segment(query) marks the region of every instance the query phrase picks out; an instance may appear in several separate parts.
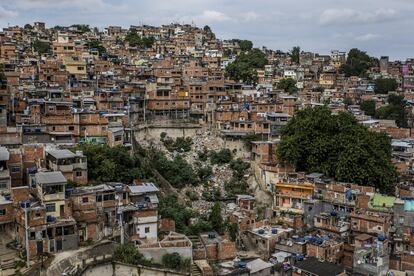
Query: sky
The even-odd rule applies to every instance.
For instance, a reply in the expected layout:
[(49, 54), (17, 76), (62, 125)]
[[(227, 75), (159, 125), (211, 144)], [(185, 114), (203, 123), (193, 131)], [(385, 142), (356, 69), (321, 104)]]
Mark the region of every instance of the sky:
[(39, 21), (45, 22), (49, 28), (58, 25), (87, 24), (101, 28), (111, 25), (129, 26), (143, 24), (156, 25), (175, 23), (189, 23), (201, 27), (209, 25), (218, 38), (225, 39), (237, 38), (252, 40), (255, 47), (265, 46), (272, 49), (287, 51), (294, 46), (300, 46), (302, 50), (328, 54), (334, 49), (345, 51), (355, 47), (368, 52), (370, 55), (378, 57), (383, 55), (390, 56), (392, 60), (399, 59), (414, 58), (414, 0), (288, 0), (126, 0), (0, 0), (0, 27), (11, 25), (22, 25)]

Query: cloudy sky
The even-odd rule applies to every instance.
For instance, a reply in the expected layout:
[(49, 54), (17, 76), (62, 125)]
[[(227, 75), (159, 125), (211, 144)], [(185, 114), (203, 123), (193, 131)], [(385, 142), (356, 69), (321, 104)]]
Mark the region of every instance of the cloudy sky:
[(358, 47), (375, 56), (387, 55), (394, 59), (403, 59), (414, 56), (414, 0), (299, 0), (295, 1), (267, 0), (0, 0), (0, 26), (30, 23), (37, 21), (46, 22), (49, 27), (57, 25), (70, 25), (76, 23), (82, 23), (100, 27), (111, 25), (120, 25), (126, 27), (143, 23), (155, 25), (166, 24), (173, 22), (186, 23), (193, 23), (199, 26), (209, 25), (219, 38), (240, 38), (252, 40), (256, 47), (266, 46), (274, 49), (289, 50), (292, 46), (299, 45), (303, 50), (327, 53), (332, 49), (347, 50), (353, 47)]

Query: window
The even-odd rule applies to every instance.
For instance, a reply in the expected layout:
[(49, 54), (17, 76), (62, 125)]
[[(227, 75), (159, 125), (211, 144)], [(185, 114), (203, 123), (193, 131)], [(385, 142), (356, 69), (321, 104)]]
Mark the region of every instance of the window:
[(0, 209), (0, 216), (5, 216), (6, 214), (6, 209)]
[(20, 173), (20, 167), (12, 167), (11, 170), (12, 173)]
[(7, 186), (8, 182), (6, 181), (0, 181), (0, 189), (7, 189), (8, 188), (8, 184)]
[(88, 203), (89, 202), (89, 198), (87, 197), (83, 197), (82, 199), (82, 203)]
[(73, 131), (74, 130), (74, 126), (70, 126), (68, 127), (69, 131)]
[(102, 195), (97, 195), (96, 198), (97, 203), (98, 202), (102, 202)]
[(86, 120), (87, 118), (87, 116), (85, 115), (81, 115), (80, 119), (82, 120)]
[(82, 177), (82, 171), (76, 171), (76, 177)]
[(105, 201), (114, 200), (115, 199), (115, 195), (113, 194), (107, 194), (103, 195), (103, 200)]
[(46, 204), (46, 211), (49, 212), (55, 212), (56, 210), (56, 208), (55, 203), (50, 203), (52, 204)]
[(149, 233), (150, 231), (150, 227), (145, 227), (145, 233)]
[(84, 70), (84, 67), (79, 66), (78, 68), (77, 66), (77, 70), (82, 71), (80, 70)]

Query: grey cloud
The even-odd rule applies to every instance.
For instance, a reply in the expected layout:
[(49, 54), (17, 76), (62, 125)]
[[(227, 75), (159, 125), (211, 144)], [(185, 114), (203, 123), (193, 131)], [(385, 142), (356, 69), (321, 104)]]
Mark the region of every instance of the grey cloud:
[(356, 24), (375, 23), (379, 22), (388, 21), (397, 18), (398, 14), (395, 10), (391, 9), (379, 9), (372, 11), (366, 11), (351, 9), (327, 9), (322, 12), (320, 16), (320, 22), (322, 25), (335, 24)]

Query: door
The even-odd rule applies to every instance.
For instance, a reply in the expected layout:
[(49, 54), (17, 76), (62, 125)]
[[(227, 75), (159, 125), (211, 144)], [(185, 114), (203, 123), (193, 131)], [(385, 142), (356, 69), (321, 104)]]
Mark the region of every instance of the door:
[(43, 253), (43, 241), (37, 241), (37, 253)]
[(58, 252), (62, 251), (62, 240), (56, 240), (56, 251)]
[(60, 205), (60, 217), (63, 217), (64, 215), (64, 205)]

